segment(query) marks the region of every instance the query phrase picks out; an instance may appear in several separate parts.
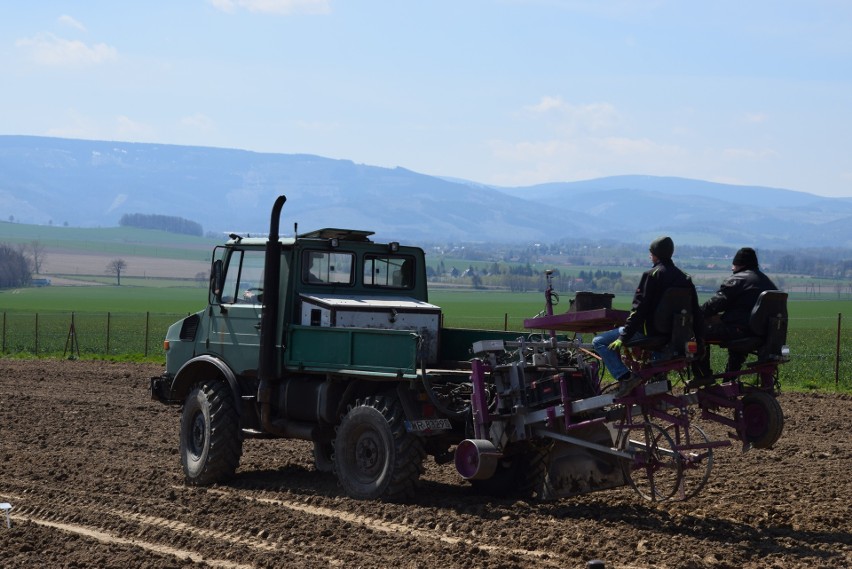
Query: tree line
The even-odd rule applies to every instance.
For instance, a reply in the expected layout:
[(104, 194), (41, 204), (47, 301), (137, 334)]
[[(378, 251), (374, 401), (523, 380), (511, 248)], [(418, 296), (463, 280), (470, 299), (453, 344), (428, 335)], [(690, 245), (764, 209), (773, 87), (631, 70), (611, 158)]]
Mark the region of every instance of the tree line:
[(154, 214), (146, 214), (136, 213), (134, 214), (124, 214), (119, 221), (119, 225), (123, 227), (134, 227), (144, 229), (150, 229), (161, 230), (173, 233), (196, 236), (203, 236), (202, 226), (195, 222), (179, 217)]
[[(464, 243), (434, 244), (424, 247), (429, 253), (442, 258), (491, 263), (492, 268), (498, 264), (516, 267), (513, 275), (532, 276), (531, 264), (585, 268), (602, 266), (639, 268), (648, 266), (648, 244), (628, 244), (614, 241), (562, 240), (554, 243), (536, 243), (523, 246), (492, 243)], [(830, 248), (773, 249), (757, 248), (761, 267), (772, 274), (790, 274), (842, 280), (852, 279), (852, 248)], [(738, 247), (723, 246), (677, 245), (675, 252), (674, 262), (687, 272), (694, 273), (713, 267), (729, 267)], [(621, 280), (619, 275), (602, 275), (604, 279)], [(445, 273), (440, 266), (435, 269), (438, 274)], [(601, 276), (595, 275), (594, 280), (598, 280)], [(492, 275), (497, 271), (489, 270)]]
[(8, 245), (0, 243), (0, 288), (13, 288), (29, 286), (32, 279), (33, 264), (30, 258), (26, 256), (22, 248), (14, 248)]

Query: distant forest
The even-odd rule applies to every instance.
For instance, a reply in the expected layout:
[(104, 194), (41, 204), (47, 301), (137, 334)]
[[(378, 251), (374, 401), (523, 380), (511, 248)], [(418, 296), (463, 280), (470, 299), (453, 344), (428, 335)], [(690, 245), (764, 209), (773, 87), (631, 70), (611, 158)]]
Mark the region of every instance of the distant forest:
[(119, 225), (123, 227), (134, 227), (144, 229), (152, 229), (161, 230), (173, 233), (196, 236), (203, 236), (202, 226), (198, 223), (180, 217), (151, 214), (137, 214), (124, 214), (119, 221)]

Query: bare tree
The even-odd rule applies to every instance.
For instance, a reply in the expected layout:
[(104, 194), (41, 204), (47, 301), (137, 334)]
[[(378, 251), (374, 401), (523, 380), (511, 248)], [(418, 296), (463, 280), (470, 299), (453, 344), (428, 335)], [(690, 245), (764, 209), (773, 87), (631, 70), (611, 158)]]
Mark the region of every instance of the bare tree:
[(112, 274), (116, 275), (117, 279), (117, 285), (120, 286), (121, 273), (127, 267), (127, 263), (122, 259), (114, 259), (108, 263), (106, 271), (108, 274)]
[(29, 250), (32, 262), (34, 273), (41, 274), (43, 265), (46, 259), (46, 248), (44, 244), (37, 240), (35, 240), (30, 243)]

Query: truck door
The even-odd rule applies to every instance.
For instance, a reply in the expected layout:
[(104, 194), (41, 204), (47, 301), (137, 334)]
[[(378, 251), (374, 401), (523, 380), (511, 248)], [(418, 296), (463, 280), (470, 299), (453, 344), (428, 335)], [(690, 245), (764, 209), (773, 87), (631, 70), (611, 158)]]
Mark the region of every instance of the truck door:
[(207, 346), (210, 353), (218, 356), (228, 363), (232, 370), (240, 374), (250, 373), (257, 369), (260, 339), (260, 320), (262, 312), (263, 292), (263, 279), (265, 255), (263, 249), (234, 249), (225, 257), (223, 266), (224, 274), (221, 279), (222, 290), (212, 295), (210, 309), (210, 325)]

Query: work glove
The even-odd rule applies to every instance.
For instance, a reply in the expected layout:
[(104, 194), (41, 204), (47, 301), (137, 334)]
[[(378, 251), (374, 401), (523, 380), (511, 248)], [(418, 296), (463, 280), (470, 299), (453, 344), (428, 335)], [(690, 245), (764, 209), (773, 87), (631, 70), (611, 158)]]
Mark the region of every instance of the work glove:
[(614, 341), (608, 345), (608, 348), (613, 351), (620, 351), (620, 350), (622, 346), (622, 340), (619, 338)]

